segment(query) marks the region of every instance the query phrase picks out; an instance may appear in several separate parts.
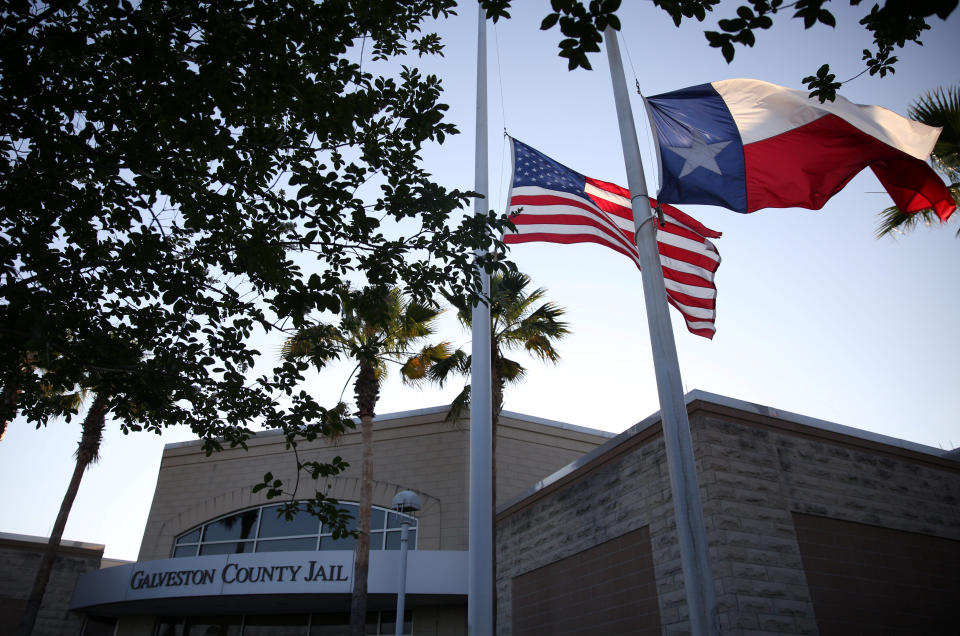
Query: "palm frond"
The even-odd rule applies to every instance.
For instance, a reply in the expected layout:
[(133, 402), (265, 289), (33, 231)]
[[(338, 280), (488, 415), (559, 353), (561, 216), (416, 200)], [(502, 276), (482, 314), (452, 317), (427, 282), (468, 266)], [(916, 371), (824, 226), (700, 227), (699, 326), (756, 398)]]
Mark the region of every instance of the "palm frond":
[(540, 335), (529, 337), (525, 342), (524, 347), (527, 352), (544, 362), (548, 361), (555, 364), (559, 362), (560, 358), (559, 352), (555, 349), (548, 338)]
[(446, 342), (425, 346), (416, 354), (409, 357), (401, 367), (400, 372), (404, 383), (415, 385), (422, 384), (430, 380), (428, 374), (433, 366), (451, 356), (450, 344)]
[[(929, 208), (912, 213), (904, 213), (896, 206), (891, 206), (878, 213), (878, 222), (874, 232), (877, 239), (898, 234), (904, 234), (913, 230), (920, 225), (932, 226), (939, 224), (940, 220), (933, 209)], [(960, 208), (960, 184), (952, 184), (949, 189), (956, 203)], [(960, 228), (958, 228), (956, 236), (960, 239)]]
[(336, 327), (322, 323), (317, 323), (300, 330), (294, 335), (286, 339), (281, 346), (281, 358), (286, 360), (305, 359), (315, 366), (321, 368), (331, 361), (340, 357), (344, 350), (342, 338)]
[(471, 385), (467, 384), (452, 402), (446, 416), (445, 415), (444, 421), (449, 424), (454, 424), (465, 416), (469, 411), (471, 400)]
[(960, 180), (960, 86), (955, 85), (950, 87), (940, 87), (924, 94), (913, 103), (908, 110), (908, 116), (929, 126), (943, 128), (931, 156), (936, 166), (949, 176), (951, 181)]
[(501, 357), (499, 367), (499, 376), (508, 383), (519, 383), (525, 378), (527, 371), (521, 364), (513, 360)]
[(472, 361), (471, 356), (461, 349), (458, 349), (444, 359), (436, 361), (431, 367), (428, 372), (429, 380), (436, 383), (442, 387), (449, 378), (454, 375), (465, 376), (469, 374)]

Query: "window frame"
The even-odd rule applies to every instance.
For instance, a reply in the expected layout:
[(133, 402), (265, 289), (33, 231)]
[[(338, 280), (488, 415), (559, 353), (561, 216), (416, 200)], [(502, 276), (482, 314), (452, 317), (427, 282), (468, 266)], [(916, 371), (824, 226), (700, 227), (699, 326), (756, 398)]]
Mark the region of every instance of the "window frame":
[[(170, 553), (170, 558), (181, 558), (199, 556), (206, 556), (201, 552), (205, 546), (226, 546), (230, 544), (248, 544), (251, 549), (242, 551), (213, 552), (212, 554), (246, 554), (284, 551), (257, 550), (261, 544), (267, 545), (271, 542), (289, 539), (315, 539), (314, 547), (303, 551), (322, 551), (320, 547), (323, 539), (332, 537), (332, 533), (321, 520), (317, 517), (317, 532), (313, 534), (284, 535), (260, 537), (261, 526), (264, 510), (276, 507), (283, 504), (268, 503), (236, 510), (205, 521), (186, 530), (174, 538)], [(401, 533), (402, 523), (393, 521), (398, 517), (410, 519), (410, 549), (416, 549), (419, 532), (419, 520), (414, 516), (379, 506), (373, 506), (373, 511), (383, 511), (383, 524), (376, 528), (371, 527), (370, 536), (370, 550), (396, 550), (400, 548), (388, 548), (388, 535)], [(235, 538), (206, 541), (207, 527), (230, 517), (239, 516), (252, 510), (257, 510), (257, 518), (251, 538)], [(360, 505), (356, 502), (344, 501), (339, 503), (339, 507), (357, 512)], [(181, 542), (181, 539), (198, 531), (198, 540)], [(194, 548), (187, 554), (177, 554), (185, 548)], [(372, 513), (371, 522), (376, 517)]]

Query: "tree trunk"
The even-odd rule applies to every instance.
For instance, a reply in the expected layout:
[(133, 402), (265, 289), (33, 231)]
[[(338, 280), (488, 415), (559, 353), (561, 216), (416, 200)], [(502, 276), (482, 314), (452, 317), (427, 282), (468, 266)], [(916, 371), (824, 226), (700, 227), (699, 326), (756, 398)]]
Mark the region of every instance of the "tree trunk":
[(35, 578), (32, 590), (26, 605), (19, 629), (20, 636), (31, 636), (55, 561), (65, 527), (84, 472), (91, 462), (97, 457), (104, 427), (107, 410), (107, 401), (102, 395), (97, 395), (84, 420), (81, 440), (78, 445), (76, 465)]
[(372, 508), (373, 482), (373, 427), (374, 409), (378, 396), (379, 386), (373, 365), (362, 363), (359, 372), (355, 387), (355, 391), (361, 423), (362, 443), (362, 469), (358, 521), (359, 534), (355, 556), (354, 579), (351, 601), (350, 633), (354, 636), (365, 636), (368, 593), (368, 579), (370, 548), (370, 532)]

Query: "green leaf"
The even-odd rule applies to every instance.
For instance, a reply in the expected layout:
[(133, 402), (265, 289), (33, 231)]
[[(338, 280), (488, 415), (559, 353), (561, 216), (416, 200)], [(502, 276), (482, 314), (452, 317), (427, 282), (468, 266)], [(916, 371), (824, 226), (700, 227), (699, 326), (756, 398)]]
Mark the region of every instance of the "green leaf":
[(735, 52), (734, 47), (731, 42), (727, 41), (721, 46), (721, 51), (727, 63), (731, 63), (734, 58)]
[(543, 20), (540, 26), (540, 30), (548, 30), (554, 26), (558, 21), (560, 17), (560, 13), (551, 13), (546, 16)]

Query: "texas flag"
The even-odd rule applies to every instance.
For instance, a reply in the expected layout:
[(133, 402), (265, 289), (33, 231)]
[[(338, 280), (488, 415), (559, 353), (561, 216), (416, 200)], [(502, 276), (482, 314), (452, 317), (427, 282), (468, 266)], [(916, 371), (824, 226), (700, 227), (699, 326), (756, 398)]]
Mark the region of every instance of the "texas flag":
[(820, 103), (799, 91), (756, 80), (734, 79), (696, 86), (647, 98), (646, 102), (658, 143), (662, 187), (656, 198), (667, 203), (718, 205), (745, 214), (768, 206), (819, 209), (865, 167), (870, 167), (896, 204), (904, 213), (933, 208), (943, 221), (957, 208), (948, 188), (926, 162), (941, 131), (903, 117), (882, 107), (857, 105), (839, 97), (834, 102)]

